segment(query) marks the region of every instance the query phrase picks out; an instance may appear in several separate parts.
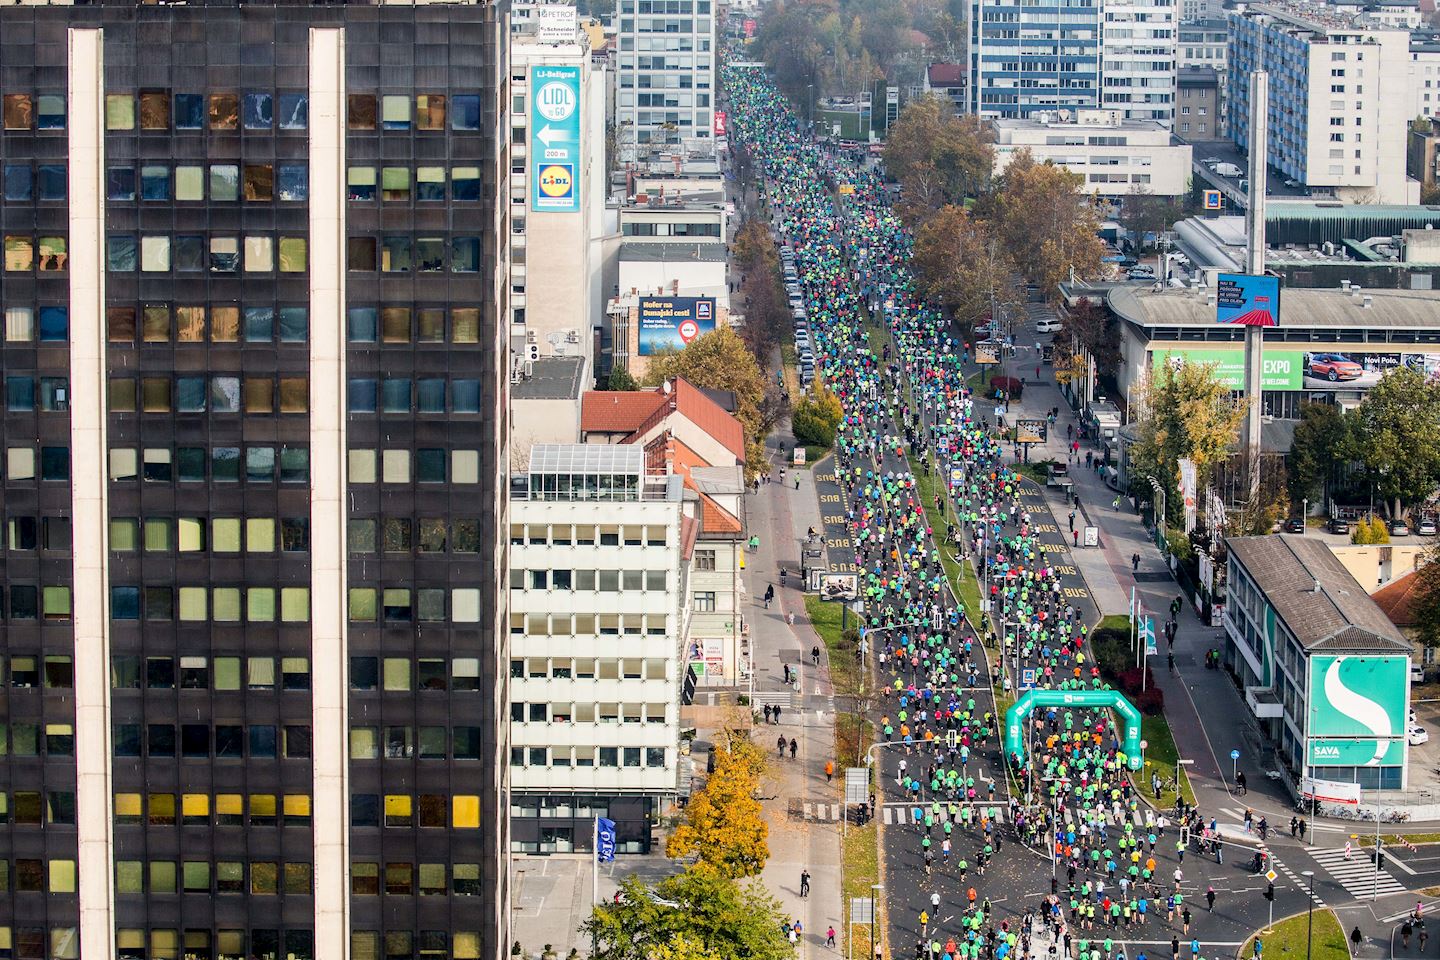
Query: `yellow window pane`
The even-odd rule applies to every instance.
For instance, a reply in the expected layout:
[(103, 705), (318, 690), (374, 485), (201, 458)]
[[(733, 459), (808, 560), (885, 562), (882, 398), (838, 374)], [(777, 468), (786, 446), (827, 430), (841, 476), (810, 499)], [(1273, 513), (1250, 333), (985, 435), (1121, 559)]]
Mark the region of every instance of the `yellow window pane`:
[(412, 815), (413, 799), (410, 795), (386, 795), (384, 801), (385, 814), (387, 818), (394, 817), (408, 817)]
[(310, 613), (309, 606), (309, 589), (304, 587), (287, 587), (281, 589), (281, 620), (285, 622), (308, 622)]
[(283, 801), (283, 809), (285, 817), (304, 817), (308, 818), (311, 814), (311, 797), (303, 794), (286, 794)]
[(182, 796), (182, 815), (186, 818), (209, 818), (210, 799), (207, 794), (199, 794), (189, 793)]
[(75, 860), (49, 860), (49, 893), (74, 893), (76, 888), (76, 871)]
[(261, 794), (253, 794), (249, 798), (250, 813), (252, 817), (266, 817), (273, 818), (277, 812), (277, 801), (275, 795)]
[(207, 617), (207, 589), (202, 587), (180, 587), (179, 592), (179, 619), (183, 621), (204, 621)]
[(236, 816), (243, 813), (243, 797), (238, 794), (218, 794), (215, 799), (215, 806), (217, 814)]
[(247, 552), (256, 553), (269, 553), (275, 551), (275, 520), (271, 518), (246, 518), (246, 546)]
[(239, 553), (241, 548), (241, 518), (213, 518), (211, 522), (211, 537), (212, 551), (218, 553)]
[(213, 619), (217, 621), (228, 622), (235, 622), (240, 620), (240, 588), (226, 587), (224, 588), (215, 588), (212, 593)]
[(204, 550), (204, 521), (199, 518), (177, 518), (177, 544), (180, 552), (196, 552)]
[(452, 799), (452, 815), (453, 827), (459, 829), (474, 829), (479, 827), (479, 814), (480, 808), (479, 797), (474, 795), (455, 795)]

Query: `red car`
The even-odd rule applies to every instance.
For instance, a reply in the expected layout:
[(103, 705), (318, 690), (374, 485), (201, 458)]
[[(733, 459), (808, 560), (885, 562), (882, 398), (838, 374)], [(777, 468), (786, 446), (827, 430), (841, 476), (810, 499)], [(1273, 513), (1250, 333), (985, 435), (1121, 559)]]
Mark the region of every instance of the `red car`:
[(1359, 379), (1364, 372), (1361, 365), (1340, 354), (1309, 354), (1306, 366), (1306, 374), (1311, 377), (1327, 379), (1331, 382)]

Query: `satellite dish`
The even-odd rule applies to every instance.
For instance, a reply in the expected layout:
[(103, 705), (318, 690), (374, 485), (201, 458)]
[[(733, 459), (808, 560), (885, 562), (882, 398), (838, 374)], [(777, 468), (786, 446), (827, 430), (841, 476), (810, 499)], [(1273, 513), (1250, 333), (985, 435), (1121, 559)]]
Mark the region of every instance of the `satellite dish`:
[(668, 396), (671, 392), (672, 387), (670, 381), (667, 380), (662, 383), (662, 391), (664, 395)]

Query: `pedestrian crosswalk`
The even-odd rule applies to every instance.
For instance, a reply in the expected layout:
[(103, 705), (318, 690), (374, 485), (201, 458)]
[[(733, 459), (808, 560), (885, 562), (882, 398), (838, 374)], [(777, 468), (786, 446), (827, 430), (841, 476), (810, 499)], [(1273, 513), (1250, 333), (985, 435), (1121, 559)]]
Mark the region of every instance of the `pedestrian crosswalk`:
[[(902, 825), (923, 824), (925, 810), (929, 810), (929, 804), (916, 804), (901, 802), (885, 803), (882, 808), (882, 822), (886, 825)], [(996, 822), (1006, 822), (1006, 809), (1004, 805), (984, 803), (963, 803), (956, 806), (976, 808), (972, 822), (977, 824), (980, 811), (993, 809)], [(948, 819), (947, 806), (942, 804), (941, 814), (937, 822), (943, 824)]]
[(1352, 896), (1362, 899), (1386, 896), (1405, 892), (1406, 888), (1384, 869), (1377, 870), (1372, 857), (1365, 852), (1355, 851), (1347, 861), (1344, 849), (1307, 847), (1307, 851)]
[(782, 691), (756, 691), (751, 698), (751, 707), (762, 710), (764, 706), (780, 706), (785, 709), (793, 708), (794, 698), (793, 690), (784, 690)]
[(791, 820), (826, 823), (839, 822), (842, 818), (842, 804), (791, 798), (788, 803), (788, 814)]
[(1313, 891), (1313, 884), (1309, 883), (1299, 875), (1289, 866), (1274, 855), (1273, 850), (1269, 862), (1272, 868), (1286, 877), (1304, 894), (1308, 895), (1316, 906), (1325, 907), (1326, 903), (1320, 896)]

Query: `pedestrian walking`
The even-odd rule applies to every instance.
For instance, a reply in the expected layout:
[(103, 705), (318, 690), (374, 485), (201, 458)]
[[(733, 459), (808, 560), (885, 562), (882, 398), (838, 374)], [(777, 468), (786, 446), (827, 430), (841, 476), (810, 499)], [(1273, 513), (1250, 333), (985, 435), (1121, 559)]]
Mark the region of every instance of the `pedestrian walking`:
[(1244, 796), (1248, 794), (1246, 774), (1242, 771), (1236, 773), (1236, 783), (1239, 795)]
[(785, 737), (782, 734), (777, 740), (777, 749), (779, 756), (783, 759), (787, 741)]
[(836, 947), (836, 932), (832, 924), (831, 926), (827, 927), (826, 936), (826, 946), (831, 947)]
[(825, 766), (825, 773), (828, 783), (833, 781), (833, 776), (835, 768), (834, 761), (832, 760), (827, 760)]
[(800, 878), (800, 897), (805, 898), (809, 896), (811, 876), (807, 869), (803, 869)]
[(1141, 559), (1139, 554), (1136, 552), (1132, 554), (1132, 572), (1138, 572), (1138, 568)]
[(1206, 893), (1207, 909), (1212, 913), (1216, 899), (1216, 893), (1213, 886), (1209, 886)]
[(1076, 514), (1074, 510), (1071, 510), (1068, 515), (1069, 526), (1069, 530), (1073, 532), (1075, 529), (1075, 520)]
[(764, 704), (763, 711), (764, 720), (767, 725), (771, 724), (772, 710), (772, 706), (769, 704)]
[(798, 750), (798, 743), (795, 738), (791, 738), (789, 742), (790, 755), (792, 760), (796, 758)]
[[(777, 703), (773, 708), (772, 713), (775, 724), (780, 724), (781, 720), (782, 707)], [(788, 682), (788, 671), (787, 673), (787, 684)]]

